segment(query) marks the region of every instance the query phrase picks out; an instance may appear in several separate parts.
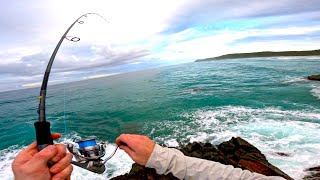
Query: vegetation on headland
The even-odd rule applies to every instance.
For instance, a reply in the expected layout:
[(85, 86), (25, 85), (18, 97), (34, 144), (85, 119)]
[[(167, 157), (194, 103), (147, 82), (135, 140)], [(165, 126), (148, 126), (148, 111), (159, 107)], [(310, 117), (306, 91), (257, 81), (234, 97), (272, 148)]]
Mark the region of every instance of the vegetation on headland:
[(248, 58), (252, 58), (271, 57), (283, 57), (302, 56), (320, 56), (320, 49), (318, 50), (300, 51), (290, 51), (274, 52), (270, 51), (258, 52), (246, 53), (242, 53), (228, 54), (216, 57), (203, 59), (199, 59), (194, 62), (196, 62), (209, 61), (227, 59), (233, 59)]

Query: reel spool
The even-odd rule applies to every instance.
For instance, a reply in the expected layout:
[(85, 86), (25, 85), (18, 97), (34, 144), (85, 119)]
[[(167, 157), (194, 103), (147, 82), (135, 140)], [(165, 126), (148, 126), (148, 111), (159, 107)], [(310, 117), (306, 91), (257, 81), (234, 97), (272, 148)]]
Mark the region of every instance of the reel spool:
[(81, 155), (88, 160), (93, 160), (98, 159), (104, 156), (105, 154), (105, 148), (106, 148), (104, 143), (102, 143), (99, 145), (97, 145), (95, 137), (88, 137), (88, 138), (77, 141), (76, 143), (78, 143), (79, 147), (79, 149), (78, 149)]
[[(111, 155), (104, 160), (103, 161), (102, 157), (105, 156), (106, 149), (106, 144), (104, 143), (97, 143), (96, 141), (96, 137), (91, 136), (93, 137), (84, 138), (76, 142), (78, 144), (79, 148), (75, 148), (73, 144), (69, 143), (67, 146), (68, 151), (73, 154), (76, 160), (77, 161), (72, 161), (71, 163), (80, 167), (96, 173), (101, 174), (105, 171), (105, 167), (104, 164), (114, 155), (118, 148), (118, 146), (115, 150)], [(76, 151), (73, 150), (76, 149)]]

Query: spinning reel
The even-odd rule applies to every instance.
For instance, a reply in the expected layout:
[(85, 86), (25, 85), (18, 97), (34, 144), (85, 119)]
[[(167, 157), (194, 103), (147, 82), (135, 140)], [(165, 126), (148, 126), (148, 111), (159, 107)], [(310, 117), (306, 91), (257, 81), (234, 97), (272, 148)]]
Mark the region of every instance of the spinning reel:
[(75, 148), (73, 144), (69, 143), (67, 146), (68, 151), (73, 154), (76, 160), (77, 161), (72, 161), (71, 163), (80, 167), (96, 173), (101, 174), (105, 171), (105, 167), (104, 164), (114, 155), (118, 148), (118, 146), (115, 150), (111, 155), (104, 160), (103, 161), (102, 157), (105, 156), (106, 149), (106, 144), (104, 143), (97, 144), (95, 137), (89, 137), (85, 139), (82, 139), (76, 142), (78, 144), (79, 148)]

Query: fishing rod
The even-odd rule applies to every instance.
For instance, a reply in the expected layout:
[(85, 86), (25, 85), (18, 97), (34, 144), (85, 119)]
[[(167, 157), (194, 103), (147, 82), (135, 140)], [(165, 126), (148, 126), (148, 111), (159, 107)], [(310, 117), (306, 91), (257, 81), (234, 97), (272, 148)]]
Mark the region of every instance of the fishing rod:
[[(81, 16), (72, 23), (60, 39), (53, 52), (48, 63), (43, 79), (39, 97), (38, 98), (38, 121), (34, 123), (36, 131), (36, 136), (38, 148), (38, 151), (40, 151), (47, 146), (53, 144), (53, 140), (51, 136), (50, 127), (50, 122), (46, 121), (45, 108), (45, 103), (47, 88), (48, 81), (51, 70), (51, 68), (57, 53), (64, 39), (75, 42), (81, 41), (79, 37), (67, 36), (68, 33), (76, 23), (82, 24), (85, 22), (81, 19), (90, 15), (96, 15), (100, 17), (107, 22), (108, 22), (105, 18), (97, 13), (86, 13)], [(80, 167), (99, 174), (103, 173), (105, 170), (104, 164), (114, 155), (118, 148), (118, 146), (115, 150), (111, 155), (104, 160), (101, 158), (105, 156), (106, 148), (106, 143), (97, 143), (96, 138), (92, 136), (81, 140), (77, 141), (79, 148), (75, 148), (73, 144), (67, 144), (67, 148), (69, 152), (73, 154), (77, 161), (72, 161), (71, 163)], [(50, 161), (47, 166), (51, 166), (54, 164)]]

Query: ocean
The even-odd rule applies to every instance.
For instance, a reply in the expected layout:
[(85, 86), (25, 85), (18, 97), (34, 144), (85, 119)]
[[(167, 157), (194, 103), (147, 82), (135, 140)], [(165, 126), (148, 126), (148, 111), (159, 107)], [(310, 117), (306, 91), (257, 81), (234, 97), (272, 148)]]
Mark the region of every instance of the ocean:
[[(59, 142), (65, 143), (90, 136), (96, 136), (98, 140), (106, 142), (108, 146), (107, 154), (111, 154), (115, 147), (115, 140), (120, 134), (125, 133), (143, 134), (149, 136), (158, 143), (170, 146), (196, 141), (207, 142), (217, 144), (235, 137), (240, 136), (261, 150), (270, 162), (294, 178), (301, 179), (305, 173), (303, 169), (320, 164), (320, 82), (305, 80), (306, 76), (320, 73), (320, 58), (260, 58), (258, 59), (248, 59), (226, 60), (183, 64), (115, 75), (107, 77), (56, 85), (48, 86), (46, 106), (47, 119), (51, 124), (51, 131), (62, 133), (63, 137)], [(37, 98), (40, 88), (31, 88), (0, 93), (0, 179), (12, 179), (11, 164), (14, 158), (20, 150), (35, 140), (35, 132), (33, 124), (37, 119)], [(116, 154), (106, 165), (107, 169), (105, 173), (100, 175), (75, 167), (71, 179), (108, 179), (129, 171), (133, 162), (121, 149)], [(278, 152), (289, 154), (281, 157)]]

